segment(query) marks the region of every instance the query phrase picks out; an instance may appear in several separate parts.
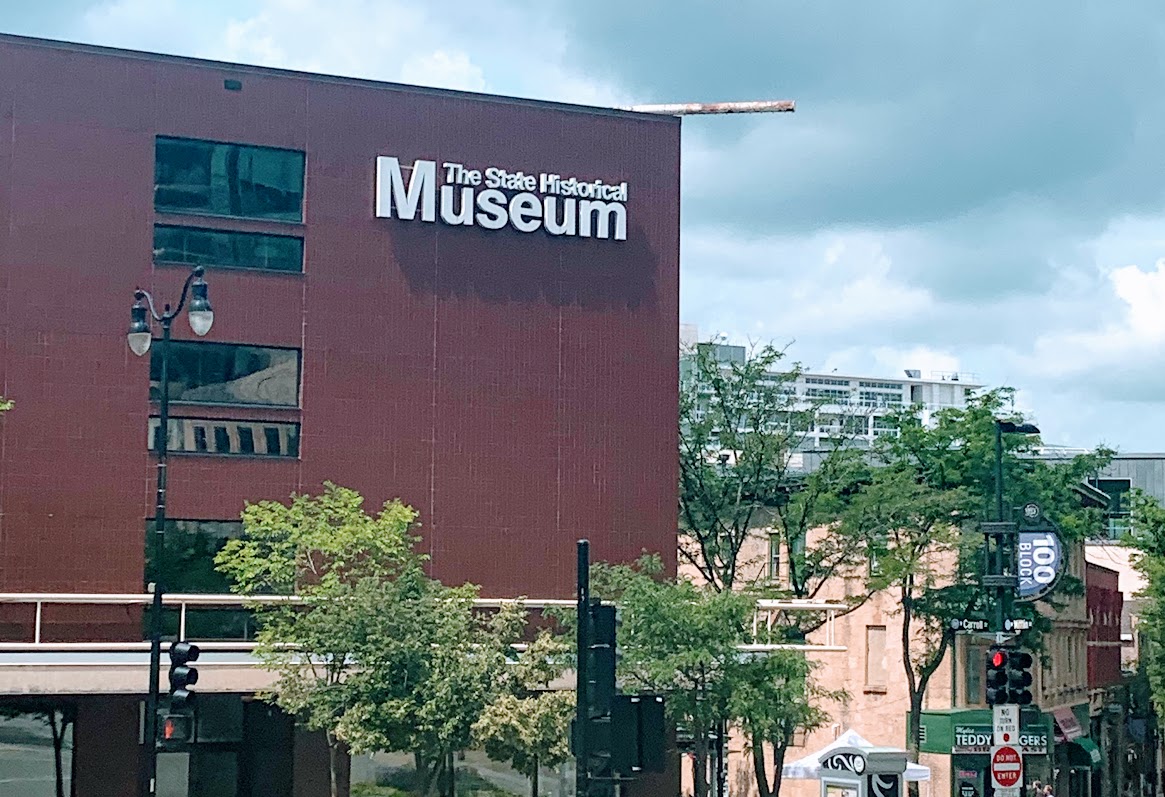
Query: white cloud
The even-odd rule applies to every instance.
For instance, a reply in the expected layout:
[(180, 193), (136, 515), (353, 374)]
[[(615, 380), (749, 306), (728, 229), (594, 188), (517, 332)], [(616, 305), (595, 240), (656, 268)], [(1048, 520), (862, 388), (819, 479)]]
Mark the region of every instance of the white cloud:
[[(1128, 440), (1131, 447), (1165, 447), (1165, 425), (1147, 421), (1160, 415), (1165, 382), (1165, 223), (1151, 159), (1123, 155), (1099, 134), (1108, 131), (1127, 144), (1136, 119), (1144, 131), (1157, 129), (1159, 94), (1127, 84), (1115, 112), (1094, 115), (1078, 131), (1087, 139), (1075, 149), (1063, 134), (1055, 84), (1046, 104), (1056, 113), (1027, 123), (1022, 112), (996, 114), (997, 124), (966, 124), (952, 106), (959, 80), (941, 70), (927, 72), (936, 102), (902, 104), (881, 88), (853, 97), (854, 78), (900, 73), (853, 70), (867, 55), (852, 37), (825, 71), (807, 19), (789, 15), (780, 73), (805, 95), (796, 116), (687, 118), (683, 126), (682, 318), (709, 330), (783, 343), (794, 339), (793, 358), (851, 373), (891, 376), (906, 369), (979, 371), (986, 382), (1020, 387), (1020, 404), (1038, 414), (1047, 439), (1088, 445), (1095, 439)], [(763, 69), (724, 66), (777, 52), (738, 36), (690, 73), (683, 58), (649, 80), (637, 74), (681, 52), (660, 30), (696, 26), (703, 46), (706, 26), (677, 14), (653, 26), (613, 25), (604, 36), (626, 42), (614, 53), (579, 45), (589, 13), (606, 26), (612, 18), (598, 7), (497, 0), (487, 5), (471, 0), (202, 0), (108, 0), (84, 15), (79, 38), (96, 43), (367, 78), (608, 106), (644, 101), (722, 99), (721, 87), (739, 88)], [(919, 75), (910, 56), (912, 44), (935, 39), (910, 35), (882, 66), (907, 56), (905, 75)], [(1031, 86), (1059, 73), (1028, 70)], [(731, 24), (747, 27), (763, 15), (730, 17)], [(708, 96), (670, 95), (707, 85)], [(893, 78), (908, 97), (918, 86)], [(1141, 41), (1141, 51), (1155, 55), (1158, 44)], [(1135, 207), (1140, 216), (1106, 219)], [(1026, 109), (1033, 91), (1015, 93)], [(1150, 134), (1136, 135), (1154, 152)], [(1156, 72), (1142, 75), (1149, 88)]]
[(405, 83), (471, 91), (482, 92), (486, 90), (486, 83), (482, 69), (471, 61), (465, 52), (452, 52), (439, 49), (432, 52), (410, 59), (403, 64), (400, 71), (400, 80)]

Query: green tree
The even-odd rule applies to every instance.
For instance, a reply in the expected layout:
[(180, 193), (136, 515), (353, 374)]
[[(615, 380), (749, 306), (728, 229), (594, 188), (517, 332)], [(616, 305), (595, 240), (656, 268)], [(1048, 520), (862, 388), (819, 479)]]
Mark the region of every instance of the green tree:
[(525, 612), (519, 604), (508, 604), (492, 615), (481, 615), (472, 610), (477, 588), (469, 585), (453, 589), (435, 586), (405, 623), (382, 626), (388, 632), (363, 653), (361, 670), (351, 680), (362, 699), (341, 721), (341, 732), (355, 750), (411, 751), (414, 755), (419, 793), (423, 795), (445, 794), (452, 797), (452, 772), (454, 753), (471, 745), (474, 725), (496, 697), (506, 674), (515, 643), (526, 623)]
[(971, 498), (963, 488), (939, 489), (920, 481), (907, 463), (895, 463), (879, 470), (854, 506), (849, 522), (875, 540), (875, 553), (868, 566), (866, 578), (869, 593), (888, 590), (899, 607), (899, 622), (909, 703), (907, 748), (912, 760), (917, 762), (920, 743), (919, 733), (923, 699), (930, 681), (942, 662), (954, 639), (948, 621), (975, 608), (980, 591), (962, 565), (972, 560), (962, 551), (966, 545), (972, 551), (976, 542), (962, 526)]
[[(749, 741), (759, 797), (772, 797), (779, 794), (787, 751), (797, 732), (813, 731), (829, 721), (830, 715), (819, 707), (820, 700), (844, 700), (846, 692), (825, 690), (815, 683), (812, 674), (817, 665), (799, 651), (782, 650), (743, 659), (735, 673), (729, 713), (738, 723)], [(773, 749), (772, 775), (768, 772), (765, 755), (765, 744)]]
[(742, 671), (738, 646), (746, 639), (756, 599), (744, 593), (701, 588), (688, 581), (675, 582), (656, 578), (660, 570), (657, 559), (644, 559), (637, 568), (622, 566), (602, 566), (595, 568), (595, 594), (618, 601), (620, 614), (619, 647), (623, 654), (619, 662), (619, 677), (628, 690), (667, 695), (666, 710), (673, 721), (689, 730), (693, 738), (695, 797), (707, 797), (708, 735), (722, 723), (731, 719), (732, 695)]
[(531, 780), (531, 797), (539, 796), (539, 767), (556, 767), (570, 758), (569, 730), (575, 707), (574, 693), (549, 690), (550, 684), (565, 672), (572, 647), (563, 637), (543, 631), (503, 675), (501, 691), (485, 709), (473, 727), (474, 739), (492, 759), (508, 763)]
[[(348, 754), (352, 744), (350, 718), (365, 709), (374, 679), (406, 700), (412, 698), (429, 672), (432, 655), (420, 630), (440, 624), (450, 612), (461, 610), (423, 571), (424, 558), (413, 551), (416, 539), (409, 532), (417, 513), (395, 500), (374, 516), (363, 511), (363, 499), (357, 492), (328, 483), (320, 496), (294, 495), (288, 505), (269, 500), (247, 505), (243, 513), (244, 537), (229, 541), (215, 558), (218, 568), (231, 579), (234, 591), (247, 595), (280, 594), (294, 596), (295, 602), (256, 603), (253, 607), (258, 625), (256, 655), (278, 678), (266, 696), (311, 729), (325, 732), (331, 759), (331, 790), (333, 797), (346, 797), (349, 790)], [(367, 667), (373, 653), (377, 656), (377, 669)]]
[[(713, 344), (701, 344), (682, 357), (680, 403), (680, 558), (713, 590), (750, 590), (765, 597), (810, 600), (823, 597), (823, 591), (869, 558), (869, 539), (861, 529), (837, 522), (871, 476), (869, 462), (852, 440), (868, 428), (870, 409), (825, 409), (827, 403), (839, 404), (827, 395), (806, 398), (795, 389), (802, 370), (798, 363), (785, 364), (786, 353), (771, 346), (760, 347), (738, 361), (727, 361)], [(780, 770), (793, 733), (799, 728), (812, 731), (825, 717), (814, 705), (829, 695), (818, 690), (809, 673), (812, 668), (802, 653), (786, 653), (741, 674), (745, 685), (752, 674), (763, 677), (749, 686), (752, 692), (770, 690), (770, 699), (737, 701), (738, 716), (753, 752), (758, 789), (762, 797), (779, 788)], [(823, 612), (791, 614), (771, 642), (800, 641), (826, 621)], [(780, 580), (769, 572), (769, 556), (747, 555), (749, 539), (765, 541), (780, 556), (787, 557)], [(823, 448), (804, 454), (814, 427), (833, 430)], [(869, 591), (832, 597), (852, 611), (870, 599)], [(764, 757), (766, 745), (772, 746), (775, 765), (770, 788)], [(772, 683), (763, 682), (764, 673), (774, 666)]]
[[(1014, 391), (999, 388), (968, 399), (966, 407), (941, 410), (926, 424), (920, 407), (907, 408), (891, 418), (899, 433), (881, 437), (874, 453), (877, 466), (871, 480), (848, 510), (843, 524), (870, 540), (873, 548), (867, 575), (867, 591), (890, 589), (901, 606), (900, 627), (910, 702), (907, 748), (917, 761), (922, 704), (927, 685), (952, 645), (951, 620), (985, 610), (985, 594), (980, 583), (983, 540), (975, 522), (994, 517), (996, 419), (1022, 421), (1008, 409)], [(1105, 463), (1112, 453), (1105, 448), (1061, 462), (1048, 463), (1033, 456), (1038, 439), (1019, 435), (1003, 435), (1005, 507), (1014, 507), (1035, 500), (1059, 523), (1067, 540), (1079, 539), (1100, 522), (1097, 510), (1082, 509), (1078, 490), (1081, 482)], [(1038, 649), (1040, 632), (1049, 622), (1030, 607), (1020, 607), (1027, 617), (1041, 624), (1024, 639), (1029, 646)]]
[(1142, 649), (1141, 662), (1148, 677), (1149, 693), (1159, 715), (1165, 711), (1165, 509), (1156, 499), (1140, 490), (1135, 490), (1133, 494), (1130, 527), (1126, 542), (1136, 549), (1133, 562), (1145, 581), (1145, 586), (1140, 595), (1143, 601), (1136, 630), (1142, 636)]
[[(771, 346), (760, 347), (738, 362), (724, 361), (713, 344), (701, 344), (682, 358), (680, 400), (680, 558), (714, 589), (727, 590), (752, 585), (768, 576), (762, 558), (744, 554), (749, 539), (767, 535), (789, 555), (787, 583), (780, 588), (781, 595), (813, 599), (833, 576), (864, 558), (864, 540), (839, 533), (810, 536), (809, 531), (833, 522), (869, 471), (860, 452), (850, 445), (855, 435), (865, 430), (868, 418), (862, 411), (824, 413), (826, 397), (798, 397), (795, 385), (802, 372), (799, 363), (784, 365), (785, 353)], [(834, 430), (824, 450), (812, 454), (821, 461), (811, 468), (798, 461), (813, 426)]]

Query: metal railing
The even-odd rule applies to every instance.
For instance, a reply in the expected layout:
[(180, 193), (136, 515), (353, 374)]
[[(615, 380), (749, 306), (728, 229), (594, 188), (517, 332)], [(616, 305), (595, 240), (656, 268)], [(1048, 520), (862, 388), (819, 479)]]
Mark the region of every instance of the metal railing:
[[(753, 643), (740, 646), (743, 652), (765, 652), (780, 650), (800, 650), (820, 652), (842, 652), (846, 647), (836, 644), (835, 623), (836, 614), (849, 608), (845, 604), (805, 600), (758, 600), (752, 623)], [(33, 606), (34, 615), (31, 641), (0, 641), (0, 652), (136, 651), (149, 649), (149, 642), (140, 640), (59, 642), (43, 641), (45, 606), (120, 606), (124, 607), (149, 606), (154, 597), (147, 593), (0, 593), (0, 604)], [(299, 596), (167, 593), (163, 597), (163, 606), (176, 608), (178, 613), (178, 639), (187, 639), (189, 609), (245, 609), (255, 604), (300, 602)], [(820, 644), (771, 643), (774, 634), (787, 618), (788, 613), (824, 613), (825, 618), (821, 628), (823, 638)], [(575, 607), (575, 601), (566, 599), (480, 598), (474, 601), (475, 608), (486, 610), (518, 603), (531, 610)], [(205, 641), (206, 646), (225, 651), (251, 651), (255, 646), (255, 641), (214, 639)]]

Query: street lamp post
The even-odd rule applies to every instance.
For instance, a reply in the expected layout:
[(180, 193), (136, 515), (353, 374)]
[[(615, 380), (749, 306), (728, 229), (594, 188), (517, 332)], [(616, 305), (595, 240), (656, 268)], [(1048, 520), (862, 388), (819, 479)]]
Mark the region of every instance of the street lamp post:
[(1004, 510), (1003, 434), (1039, 434), (1040, 430), (1032, 424), (1026, 423), (1017, 424), (1013, 422), (994, 419), (995, 467), (994, 489), (995, 507), (995, 522), (992, 526), (994, 539), (994, 554), (991, 560), (991, 568), (996, 592), (994, 610), (996, 632), (1004, 631), (1004, 622), (1009, 614), (1015, 590), (1014, 545), (1014, 526), (1008, 523)]
[(130, 349), (136, 356), (143, 356), (149, 351), (152, 341), (151, 321), (161, 324), (162, 332), (159, 351), (161, 366), (159, 393), (159, 425), (155, 440), (157, 467), (155, 522), (153, 541), (152, 605), (150, 617), (150, 649), (149, 686), (145, 719), (144, 740), (147, 749), (145, 783), (149, 795), (156, 795), (157, 751), (157, 730), (161, 657), (162, 613), (163, 586), (161, 581), (166, 509), (169, 404), (169, 381), (168, 364), (172, 322), (182, 311), (190, 294), (188, 318), (193, 333), (201, 337), (209, 333), (215, 317), (208, 298), (208, 284), (203, 280), (204, 268), (196, 267), (186, 279), (177, 306), (173, 308), (168, 304), (158, 314), (151, 294), (139, 288), (135, 291), (127, 340)]

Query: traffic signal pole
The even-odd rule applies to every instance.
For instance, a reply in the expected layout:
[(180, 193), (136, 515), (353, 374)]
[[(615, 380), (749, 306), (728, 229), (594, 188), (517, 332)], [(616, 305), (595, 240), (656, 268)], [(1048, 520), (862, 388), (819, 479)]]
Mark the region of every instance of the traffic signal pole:
[[(996, 633), (996, 643), (1002, 643), (1003, 635), (1006, 631), (1005, 622), (1010, 616), (1013, 599), (1018, 583), (1013, 560), (1015, 547), (1016, 525), (1005, 518), (1003, 479), (1003, 441), (1004, 423), (996, 420), (994, 427), (994, 521), (981, 524), (986, 546), (986, 572), (983, 578), (983, 584), (991, 596), (991, 631)], [(1012, 423), (1009, 428), (1019, 428)]]
[(577, 544), (577, 645), (576, 668), (576, 713), (574, 737), (576, 761), (576, 797), (586, 797), (589, 793), (589, 779), (588, 766), (589, 758), (587, 724), (589, 720), (588, 711), (587, 689), (589, 680), (587, 654), (590, 646), (589, 633), (590, 624), (589, 540), (579, 540)]

